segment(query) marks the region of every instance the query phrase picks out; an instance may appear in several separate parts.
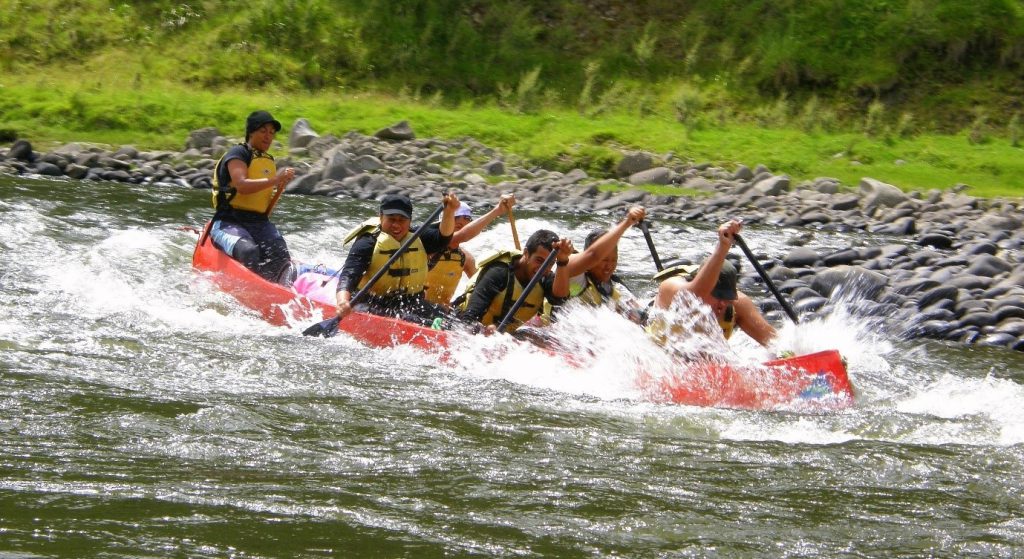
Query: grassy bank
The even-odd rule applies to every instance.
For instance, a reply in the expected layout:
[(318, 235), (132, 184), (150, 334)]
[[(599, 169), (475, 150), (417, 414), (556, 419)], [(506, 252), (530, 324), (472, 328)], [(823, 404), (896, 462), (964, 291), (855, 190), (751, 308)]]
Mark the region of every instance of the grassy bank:
[(791, 104), (790, 117), (815, 107), (833, 123), (849, 129), (859, 124), (871, 103), (883, 103), (889, 110), (876, 113), (877, 119), (910, 132), (952, 132), (1006, 121), (1024, 109), (1019, 100), (1024, 87), (1024, 7), (1019, 0), (621, 0), (475, 0), (75, 0), (0, 0), (0, 72), (49, 71), (71, 63), (85, 73), (116, 70), (140, 80), (169, 80), (196, 88), (250, 87), (326, 93), (339, 90), (408, 92), (457, 104), (465, 101), (497, 103), (519, 112), (538, 112), (553, 104), (593, 113), (629, 108), (639, 114), (662, 113), (699, 125), (703, 111), (717, 118), (759, 120), (778, 117), (778, 104)]
[(749, 165), (764, 164), (776, 173), (785, 173), (798, 180), (830, 175), (853, 187), (861, 177), (869, 176), (911, 190), (944, 189), (960, 183), (970, 185), (969, 195), (1024, 197), (1024, 153), (1004, 138), (969, 138), (967, 134), (950, 135), (922, 134), (905, 138), (893, 133), (835, 132), (737, 122), (714, 123), (712, 119), (698, 127), (687, 126), (675, 119), (615, 110), (591, 117), (574, 110), (550, 108), (532, 113), (514, 113), (497, 106), (466, 103), (455, 108), (405, 96), (226, 90), (218, 92), (198, 91), (171, 83), (141, 83), (137, 80), (107, 76), (102, 79), (72, 70), (0, 77), (0, 125), (41, 146), (56, 142), (80, 141), (134, 145), (141, 148), (181, 149), (189, 130), (214, 125), (229, 135), (241, 136), (243, 116), (255, 108), (268, 108), (288, 127), (297, 117), (307, 118), (319, 133), (339, 135), (353, 129), (367, 134), (400, 120), (410, 120), (419, 137), (455, 138), (468, 135), (549, 168), (565, 170), (581, 166), (595, 177), (610, 172), (622, 150), (643, 149), (660, 155), (670, 151), (693, 162), (710, 162), (730, 169), (741, 163)]

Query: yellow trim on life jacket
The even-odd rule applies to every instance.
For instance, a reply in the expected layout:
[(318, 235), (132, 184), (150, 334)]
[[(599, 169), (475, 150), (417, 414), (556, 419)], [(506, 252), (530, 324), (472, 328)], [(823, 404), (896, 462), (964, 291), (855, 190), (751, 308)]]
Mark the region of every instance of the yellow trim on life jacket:
[(427, 301), (442, 305), (449, 305), (462, 276), (467, 258), (460, 248), (455, 249), (447, 249), (438, 255), (433, 255), (429, 260), (430, 267), (427, 275), (425, 297)]
[[(479, 269), (470, 280), (461, 309), (466, 310), (477, 281), (490, 266), (500, 262), (509, 266), (509, 273), (512, 292), (509, 297), (508, 288), (497, 294), (484, 314), (480, 321), (484, 325), (493, 325), (502, 319), (507, 311), (506, 300), (510, 307), (521, 296), (524, 287), (517, 279), (512, 268), (513, 262), (523, 254), (519, 251), (500, 251), (482, 260), (479, 264)], [(524, 303), (516, 313), (506, 332), (512, 332), (542, 311), (542, 306), (545, 299), (543, 289), (538, 282), (527, 297)]]
[[(605, 298), (591, 278), (588, 274), (584, 274), (585, 286), (581, 289), (577, 288), (577, 293), (570, 292), (570, 297), (577, 298), (583, 303), (592, 306), (600, 306), (605, 304)], [(621, 297), (621, 295), (613, 281), (612, 283), (611, 304), (617, 304)]]
[[(246, 194), (241, 193), (233, 186), (229, 186), (228, 204), (234, 209), (258, 213), (267, 213), (276, 188), (266, 188), (254, 193)], [(275, 161), (270, 155), (260, 152), (256, 152), (248, 167), (247, 178), (252, 179), (266, 179), (273, 178), (277, 173)], [(212, 183), (212, 202), (215, 209), (217, 208), (217, 200), (219, 189), (219, 182), (216, 171), (223, 159), (223, 155), (216, 165)]]
[[(585, 273), (574, 277), (570, 281), (570, 285), (569, 300), (578, 300), (583, 304), (590, 306), (597, 307), (606, 303), (603, 295), (594, 283), (589, 274)], [(545, 300), (543, 307), (543, 316), (546, 324), (550, 322), (552, 313), (554, 309), (550, 302)], [(617, 308), (621, 295), (614, 282), (612, 282), (611, 304)], [(576, 279), (582, 277), (582, 282)]]
[(692, 276), (700, 267), (699, 265), (685, 264), (672, 266), (656, 273), (652, 278), (656, 283), (677, 275), (683, 275)]
[(380, 223), (379, 217), (373, 217), (366, 220), (349, 232), (343, 240), (343, 245), (347, 245), (360, 236), (367, 234), (374, 234), (379, 231)]
[[(645, 330), (654, 341), (660, 345), (666, 346), (669, 336), (678, 337), (687, 333), (679, 322), (674, 322), (670, 325), (667, 324), (662, 313), (655, 313), (651, 318), (645, 328)], [(729, 305), (724, 312), (723, 317), (718, 319), (718, 323), (722, 330), (724, 338), (728, 340), (732, 335), (735, 330), (736, 324), (735, 311), (733, 305)]]
[(731, 304), (726, 307), (722, 317), (717, 320), (722, 329), (724, 337), (728, 340), (734, 332), (736, 325), (735, 307)]

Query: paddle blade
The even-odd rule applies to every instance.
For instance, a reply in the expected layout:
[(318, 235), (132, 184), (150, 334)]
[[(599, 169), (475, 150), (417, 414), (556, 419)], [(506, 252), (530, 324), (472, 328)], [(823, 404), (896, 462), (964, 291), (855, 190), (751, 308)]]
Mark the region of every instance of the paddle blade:
[(339, 318), (335, 317), (312, 325), (303, 331), (303, 336), (321, 336), (325, 338), (332, 337), (338, 333)]

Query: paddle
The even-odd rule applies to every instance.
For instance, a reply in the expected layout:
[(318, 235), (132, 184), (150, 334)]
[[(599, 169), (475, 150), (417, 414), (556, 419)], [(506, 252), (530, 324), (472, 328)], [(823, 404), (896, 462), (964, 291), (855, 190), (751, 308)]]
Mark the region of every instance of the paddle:
[(268, 218), (276, 206), (281, 196), (285, 190), (285, 185), (280, 185), (277, 189), (271, 201), (265, 214)]
[(515, 248), (517, 250), (521, 250), (521, 246), (518, 234), (514, 216), (513, 211), (510, 206), (508, 212), (508, 216)]
[(799, 324), (797, 316), (795, 312), (777, 288), (763, 267), (753, 254), (739, 234), (734, 234), (733, 238), (736, 244), (739, 246), (769, 289), (774, 295), (781, 305), (783, 309), (789, 317), (795, 324)]
[[(434, 211), (412, 235), (408, 236), (404, 242), (381, 268), (367, 281), (366, 285), (355, 294), (350, 300), (350, 305), (354, 305), (368, 294), (373, 285), (378, 281), (409, 247), (441, 213), (445, 206), (442, 204)], [(336, 316), (315, 324), (303, 331), (304, 336), (314, 336), (333, 337), (337, 332), (340, 318)], [(335, 275), (340, 274), (340, 269)]]
[(659, 272), (663, 270), (663, 265), (658, 255), (646, 221), (640, 221), (637, 225), (642, 231), (651, 254), (656, 267)]
[[(499, 324), (497, 328), (497, 332), (504, 332), (508, 326), (516, 312), (522, 307), (531, 291), (543, 276), (554, 260), (557, 254), (557, 250), (552, 249), (549, 254), (533, 277), (531, 278), (519, 297), (514, 303)], [(506, 288), (511, 289), (514, 287), (510, 285)]]

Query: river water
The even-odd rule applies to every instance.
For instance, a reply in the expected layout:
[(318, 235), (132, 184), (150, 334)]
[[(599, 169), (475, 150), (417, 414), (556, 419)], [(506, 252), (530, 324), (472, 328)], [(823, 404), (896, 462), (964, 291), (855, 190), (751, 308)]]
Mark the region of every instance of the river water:
[[(0, 178), (0, 556), (379, 557), (497, 556), (502, 557), (1007, 557), (1024, 555), (1024, 388), (1024, 359), (1020, 353), (907, 340), (840, 307), (829, 315), (797, 326), (780, 324), (782, 344), (799, 352), (835, 347), (845, 354), (858, 395), (853, 407), (836, 411), (738, 411), (652, 403), (635, 385), (635, 373), (621, 363), (645, 358), (628, 328), (605, 316), (594, 343), (602, 358), (582, 370), (530, 352), (513, 351), (485, 366), (471, 342), (452, 363), (409, 348), (372, 350), (342, 335), (328, 340), (302, 337), (299, 328), (271, 327), (189, 268), (195, 232), (210, 214), (208, 193), (190, 189)], [(344, 258), (340, 240), (349, 228), (376, 211), (370, 202), (295, 196), (284, 198), (275, 216), (296, 258), (336, 265)], [(715, 241), (710, 226), (676, 222), (655, 230), (661, 253), (700, 257)], [(620, 269), (637, 292), (649, 294), (652, 267), (643, 238), (633, 230), (620, 243)], [(523, 238), (542, 225), (569, 234), (579, 246), (588, 230), (608, 219), (519, 212), (517, 222)], [(786, 231), (745, 230), (748, 244), (766, 253), (783, 253)], [(506, 222), (499, 222), (468, 245), (476, 255), (510, 241)], [(756, 357), (761, 350), (739, 336), (734, 351)], [(814, 242), (843, 244), (843, 237), (819, 236)]]

